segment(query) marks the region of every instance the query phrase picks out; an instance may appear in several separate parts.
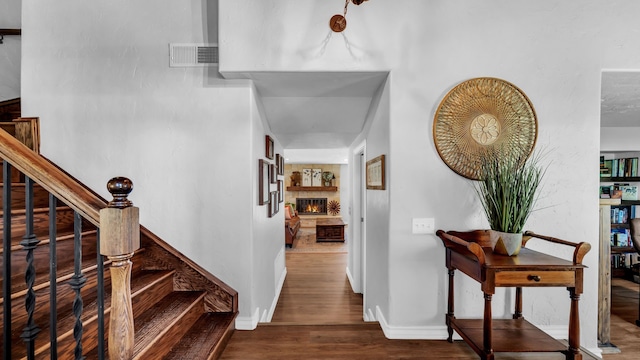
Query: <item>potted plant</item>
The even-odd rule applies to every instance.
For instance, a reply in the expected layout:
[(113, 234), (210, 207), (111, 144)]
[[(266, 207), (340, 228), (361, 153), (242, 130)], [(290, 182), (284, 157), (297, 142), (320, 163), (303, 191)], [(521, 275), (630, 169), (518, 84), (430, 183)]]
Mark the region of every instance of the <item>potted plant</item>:
[(475, 189), (478, 195), (491, 229), (491, 241), (494, 252), (505, 255), (514, 256), (518, 254), (521, 248), (523, 228), (537, 200), (537, 191), (546, 170), (539, 165), (539, 156), (536, 155), (528, 158), (522, 158), (500, 152), (493, 155), (486, 156), (481, 166), (481, 178), (475, 185)]

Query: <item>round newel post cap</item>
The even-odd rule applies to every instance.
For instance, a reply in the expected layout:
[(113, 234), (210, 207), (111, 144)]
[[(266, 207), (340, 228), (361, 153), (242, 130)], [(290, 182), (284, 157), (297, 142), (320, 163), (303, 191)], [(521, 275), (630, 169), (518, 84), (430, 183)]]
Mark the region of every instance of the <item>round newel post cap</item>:
[(127, 198), (133, 189), (133, 184), (131, 180), (125, 177), (114, 177), (108, 181), (107, 186), (108, 191), (112, 194), (113, 198), (108, 204), (108, 207), (115, 208), (124, 208), (129, 207), (134, 204)]

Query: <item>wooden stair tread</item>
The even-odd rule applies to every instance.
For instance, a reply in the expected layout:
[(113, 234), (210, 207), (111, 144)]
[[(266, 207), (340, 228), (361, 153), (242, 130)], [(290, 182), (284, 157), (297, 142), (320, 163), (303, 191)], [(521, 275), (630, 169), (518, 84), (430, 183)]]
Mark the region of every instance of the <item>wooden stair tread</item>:
[(204, 303), (203, 305), (204, 292), (194, 291), (176, 291), (163, 298), (142, 314), (135, 318), (135, 322), (140, 325), (136, 326), (134, 353), (137, 356), (149, 346), (152, 345), (162, 332), (170, 328), (177, 318), (199, 301), (202, 307), (201, 312), (204, 312)]
[(204, 313), (198, 320), (185, 334), (181, 339), (163, 359), (166, 360), (197, 359), (216, 358), (220, 356), (233, 332), (236, 314), (232, 313)]

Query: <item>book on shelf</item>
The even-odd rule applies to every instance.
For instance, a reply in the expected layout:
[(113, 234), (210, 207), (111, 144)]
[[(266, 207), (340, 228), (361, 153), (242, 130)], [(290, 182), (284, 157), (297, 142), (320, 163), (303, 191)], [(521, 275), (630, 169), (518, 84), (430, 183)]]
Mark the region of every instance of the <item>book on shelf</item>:
[(606, 160), (605, 161), (604, 156), (600, 156), (600, 176), (603, 177), (611, 177), (611, 174), (612, 160)]
[(614, 224), (625, 224), (628, 222), (629, 216), (629, 209), (626, 207), (614, 207), (612, 208), (611, 209), (611, 223)]
[(611, 234), (610, 245), (616, 247), (628, 247), (630, 243), (630, 230), (628, 229), (612, 229)]
[(639, 162), (637, 157), (631, 158), (609, 159), (604, 160), (601, 155), (600, 164), (600, 177), (638, 177), (638, 162)]

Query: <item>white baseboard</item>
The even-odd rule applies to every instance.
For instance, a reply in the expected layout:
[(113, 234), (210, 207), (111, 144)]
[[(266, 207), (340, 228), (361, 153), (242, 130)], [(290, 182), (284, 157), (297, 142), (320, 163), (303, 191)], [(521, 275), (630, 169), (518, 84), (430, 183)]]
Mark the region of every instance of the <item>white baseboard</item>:
[(271, 322), (274, 313), (277, 305), (278, 300), (282, 290), (287, 273), (287, 268), (285, 267), (282, 272), (279, 278), (279, 280), (275, 290), (275, 295), (268, 313), (259, 321), (261, 322)]
[(362, 291), (358, 288), (361, 287), (357, 284), (356, 284), (348, 266), (346, 268), (346, 273), (353, 292), (356, 293), (362, 293)]
[(248, 317), (244, 317), (238, 316), (235, 321), (235, 326), (237, 330), (254, 330), (257, 326), (258, 325), (260, 309), (256, 308), (252, 316)]
[[(445, 340), (448, 338), (448, 334), (446, 325), (430, 326), (393, 326), (388, 324), (379, 306), (376, 306), (376, 317), (386, 337), (390, 339), (412, 339), (435, 340)], [(461, 338), (454, 332), (454, 340), (461, 340)]]
[(367, 322), (377, 322), (375, 315), (371, 309), (369, 308), (363, 315), (364, 321)]

